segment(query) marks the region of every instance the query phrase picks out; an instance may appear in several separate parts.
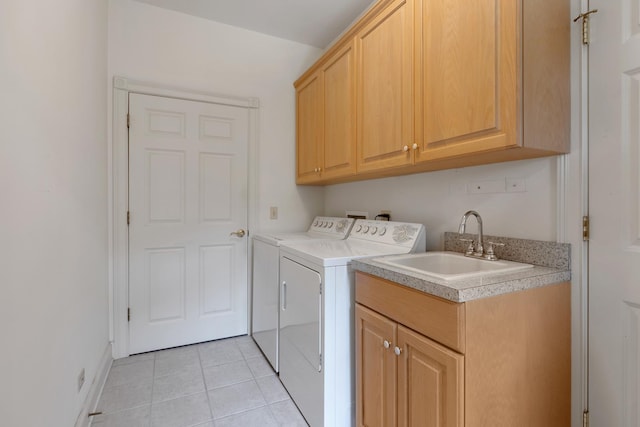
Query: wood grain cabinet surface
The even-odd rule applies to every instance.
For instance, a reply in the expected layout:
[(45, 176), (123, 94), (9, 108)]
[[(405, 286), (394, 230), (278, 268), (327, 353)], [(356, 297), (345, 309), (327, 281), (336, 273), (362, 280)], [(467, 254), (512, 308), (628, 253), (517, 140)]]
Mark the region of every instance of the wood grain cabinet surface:
[(450, 427), (508, 427), (525, 425), (553, 427), (570, 426), (570, 286), (568, 282), (462, 303), (447, 301), (368, 274), (356, 272), (356, 423), (358, 427), (393, 426)]
[[(305, 157), (309, 151), (303, 146), (319, 138), (334, 144), (346, 144), (343, 152), (354, 149), (358, 160), (340, 173), (316, 175), (312, 180), (301, 179), (299, 162), (298, 183), (324, 184), (554, 155), (568, 152), (570, 116), (569, 72), (570, 62), (570, 29), (569, 2), (565, 0), (504, 0), (471, 2), (459, 0), (380, 0), (339, 39), (295, 84), (298, 95), (298, 157)], [(351, 51), (355, 94), (351, 97), (333, 98), (332, 111), (340, 111), (337, 105), (344, 101), (343, 109), (356, 123), (348, 139), (307, 134), (307, 121), (324, 120), (324, 130), (332, 128), (336, 119), (309, 117), (312, 110), (301, 104), (300, 90), (346, 47)]]
[(296, 85), (297, 113), (297, 183), (302, 184), (314, 183), (324, 180), (347, 177), (356, 173), (355, 112), (355, 74), (353, 44), (349, 43), (330, 57), (312, 74)]

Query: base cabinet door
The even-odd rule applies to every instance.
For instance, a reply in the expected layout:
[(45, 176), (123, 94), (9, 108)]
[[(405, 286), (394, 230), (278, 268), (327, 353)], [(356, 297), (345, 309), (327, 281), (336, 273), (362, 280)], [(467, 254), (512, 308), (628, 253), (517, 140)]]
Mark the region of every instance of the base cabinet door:
[(464, 356), (449, 349), (411, 330), (399, 325), (397, 332), (397, 346), (400, 350), (394, 352), (399, 353), (397, 373), (398, 393), (398, 427), (416, 426), (425, 427), (464, 427)]
[(356, 309), (356, 423), (358, 427), (408, 426), (421, 427), (464, 427), (464, 356), (449, 349), (403, 326), (384, 316), (357, 303)]
[(357, 386), (356, 391), (356, 426), (361, 427), (392, 426), (396, 424), (396, 371), (397, 359), (393, 351), (396, 332), (396, 323), (379, 314), (360, 305), (356, 305), (356, 382)]

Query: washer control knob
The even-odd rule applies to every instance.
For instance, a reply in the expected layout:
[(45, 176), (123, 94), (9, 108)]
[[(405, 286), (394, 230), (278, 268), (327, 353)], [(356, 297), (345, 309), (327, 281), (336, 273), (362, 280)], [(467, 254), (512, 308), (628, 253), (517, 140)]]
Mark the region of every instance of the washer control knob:
[(313, 226), (317, 227), (319, 223), (317, 220), (316, 220), (313, 225)]
[(333, 223), (334, 224), (332, 221), (328, 223), (330, 224), (329, 225), (328, 224), (329, 228), (333, 227)]
[(358, 225), (357, 229), (356, 227), (356, 232), (360, 232), (362, 229), (362, 225)]
[(385, 235), (387, 230), (386, 227), (382, 227), (379, 232), (380, 237), (381, 236)]
[(367, 233), (368, 232), (370, 228), (369, 226), (365, 226), (364, 229), (364, 233)]
[(378, 228), (374, 226), (372, 227), (371, 228), (371, 234), (375, 235), (377, 233), (378, 229)]

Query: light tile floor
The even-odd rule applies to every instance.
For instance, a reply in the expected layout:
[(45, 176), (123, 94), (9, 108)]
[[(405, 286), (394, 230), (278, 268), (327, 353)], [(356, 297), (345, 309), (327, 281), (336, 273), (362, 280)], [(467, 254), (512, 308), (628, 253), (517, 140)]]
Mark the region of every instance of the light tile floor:
[(253, 340), (247, 336), (243, 336), (132, 356), (114, 361), (96, 411), (103, 411), (102, 415), (94, 416), (92, 427), (219, 427), (232, 426), (251, 427), (286, 426), (295, 427), (308, 425)]

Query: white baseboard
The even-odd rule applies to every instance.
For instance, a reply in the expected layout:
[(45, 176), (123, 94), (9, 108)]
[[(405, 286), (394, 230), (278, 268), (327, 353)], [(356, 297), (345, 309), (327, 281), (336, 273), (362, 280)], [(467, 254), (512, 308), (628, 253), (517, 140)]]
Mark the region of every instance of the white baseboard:
[(91, 387), (86, 398), (76, 422), (75, 427), (89, 427), (91, 424), (91, 420), (88, 415), (91, 412), (96, 408), (104, 386), (105, 382), (113, 361), (112, 354), (112, 346), (110, 342), (106, 347), (102, 357), (95, 376), (91, 384)]

